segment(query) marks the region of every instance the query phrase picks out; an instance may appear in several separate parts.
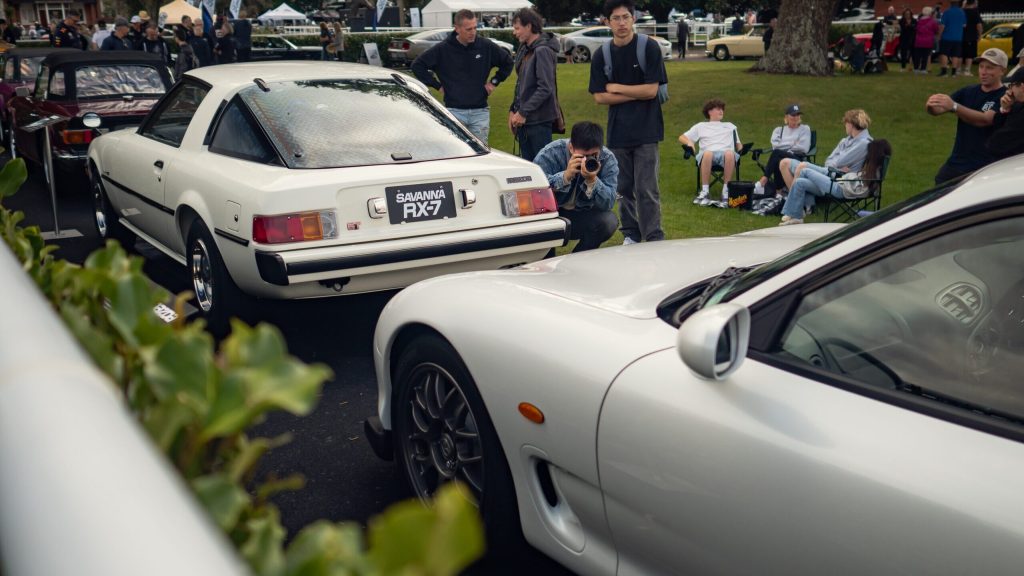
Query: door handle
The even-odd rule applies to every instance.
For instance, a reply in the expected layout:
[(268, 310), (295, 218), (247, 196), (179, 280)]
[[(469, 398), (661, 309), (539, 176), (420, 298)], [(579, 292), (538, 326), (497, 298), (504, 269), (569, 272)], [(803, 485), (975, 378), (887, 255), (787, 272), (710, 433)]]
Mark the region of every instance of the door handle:
[(154, 162), (154, 166), (159, 169), (163, 169), (164, 165), (163, 161), (161, 160), (156, 160), (158, 161)]

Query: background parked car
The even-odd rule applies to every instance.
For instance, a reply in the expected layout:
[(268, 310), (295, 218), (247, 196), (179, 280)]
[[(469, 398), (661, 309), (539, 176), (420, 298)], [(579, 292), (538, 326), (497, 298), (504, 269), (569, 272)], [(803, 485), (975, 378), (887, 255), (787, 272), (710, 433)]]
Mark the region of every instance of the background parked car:
[(14, 47), (0, 54), (0, 136), (5, 147), (9, 146), (10, 138), (8, 133), (9, 125), (7, 103), (16, 96), (16, 89), (21, 86), (26, 86), (30, 91), (34, 89), (37, 75), (41, 62), (47, 55), (60, 51), (72, 51), (74, 49), (46, 47), (38, 48)]
[[(8, 103), (12, 137), (7, 145), (12, 156), (17, 155), (37, 164), (43, 165), (45, 134), (43, 130), (29, 132), (25, 127), (52, 114), (70, 118), (48, 126), (55, 170), (80, 173), (84, 178), (85, 160), (90, 143), (101, 134), (122, 128), (137, 126), (173, 83), (166, 62), (157, 55), (132, 51), (91, 51), (70, 50), (52, 53), (42, 60), (34, 89), (24, 86), (18, 89), (19, 95)], [(87, 116), (96, 122), (95, 128), (86, 125)]]
[(1004, 51), (1010, 59), (1011, 63), (1015, 60), (1017, 56), (1012, 49), (1012, 37), (1015, 31), (1024, 23), (1020, 22), (1008, 23), (997, 24), (983, 34), (979, 40), (978, 45), (978, 53), (980, 54), (990, 48), (998, 48)]
[(297, 46), (285, 37), (278, 35), (252, 35), (252, 42), (251, 61), (278, 60), (319, 60), (322, 52), (320, 46)]
[(764, 45), (763, 38), (765, 26), (753, 26), (747, 33), (740, 35), (719, 37), (707, 43), (705, 51), (708, 56), (713, 56), (716, 60), (723, 61), (732, 58), (760, 58), (764, 56)]
[(417, 81), (390, 70), (367, 65), (315, 62), (262, 62), (197, 68), (188, 72), (157, 106), (138, 131), (116, 131), (96, 139), (88, 151), (99, 237), (131, 242), (137, 235), (186, 266), (201, 311), (218, 331), (246, 295), (274, 299), (318, 298), (392, 289), (441, 273), (512, 266), (542, 258), (550, 248), (564, 245), (568, 231), (543, 172), (535, 164), (489, 148), (476, 139)]
[[(897, 54), (899, 43), (899, 37), (898, 36), (886, 42), (882, 56), (885, 60), (891, 60), (897, 58)], [(860, 43), (864, 46), (865, 53), (869, 52), (872, 48), (872, 33), (859, 33), (852, 36)], [(846, 60), (847, 58), (843, 49), (845, 42), (845, 37), (841, 37), (835, 44), (831, 45), (829, 49), (842, 60)]]
[[(447, 38), (452, 32), (451, 28), (444, 29), (428, 30), (416, 33), (404, 38), (392, 40), (388, 46), (388, 53), (394, 64), (410, 64), (421, 54), (431, 47)], [(491, 38), (493, 42), (506, 51), (510, 56), (514, 56), (513, 46), (506, 42)]]
[[(606, 26), (599, 26), (573, 31), (563, 35), (559, 39), (562, 53), (570, 54), (573, 61), (577, 63), (589, 62), (596, 51), (600, 50), (602, 45), (612, 39), (612, 33), (610, 28)], [(647, 35), (659, 45), (664, 60), (670, 60), (673, 56), (672, 44), (667, 40), (658, 36)]]

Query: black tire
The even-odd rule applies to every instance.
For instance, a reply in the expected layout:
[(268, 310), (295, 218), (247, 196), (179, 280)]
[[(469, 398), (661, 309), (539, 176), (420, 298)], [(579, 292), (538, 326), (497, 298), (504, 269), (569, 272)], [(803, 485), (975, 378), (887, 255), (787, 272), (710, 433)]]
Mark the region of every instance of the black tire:
[(110, 202), (98, 173), (94, 167), (90, 166), (90, 182), (94, 208), (94, 217), (93, 222), (101, 244), (105, 244), (107, 239), (113, 239), (119, 242), (128, 252), (133, 249), (136, 239), (135, 234), (121, 223), (115, 210)]
[(591, 54), (589, 49), (586, 46), (578, 45), (573, 48), (571, 56), (573, 63), (585, 63), (591, 61)]
[(196, 306), (206, 320), (210, 332), (217, 336), (227, 335), (229, 329), (229, 319), (233, 311), (239, 307), (242, 301), (242, 294), (228, 273), (213, 237), (202, 221), (197, 217), (190, 226), (186, 244), (186, 264), (193, 287)]
[(720, 45), (715, 48), (713, 52), (714, 58), (719, 61), (724, 61), (729, 60), (730, 56), (728, 48)]
[[(512, 476), (499, 439), (472, 377), (456, 352), (449, 343), (437, 335), (427, 334), (415, 338), (402, 350), (395, 370), (393, 416), (395, 451), (400, 473), (416, 497), (427, 501), (444, 482), (458, 479), (472, 491), (484, 518), (489, 558), (513, 558), (525, 549)], [(446, 419), (444, 409), (452, 412)], [(445, 391), (443, 403), (439, 393)]]

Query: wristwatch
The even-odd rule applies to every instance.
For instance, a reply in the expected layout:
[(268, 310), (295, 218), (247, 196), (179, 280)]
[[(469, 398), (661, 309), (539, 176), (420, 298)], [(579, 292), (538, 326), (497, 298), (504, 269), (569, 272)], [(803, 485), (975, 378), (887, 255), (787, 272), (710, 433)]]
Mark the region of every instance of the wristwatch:
[(958, 107), (958, 103), (954, 102), (952, 107), (952, 111), (953, 113), (957, 113)]
[(495, 87), (497, 87), (499, 84), (500, 83), (498, 79), (496, 78), (492, 78), (491, 80), (490, 78), (490, 83)]

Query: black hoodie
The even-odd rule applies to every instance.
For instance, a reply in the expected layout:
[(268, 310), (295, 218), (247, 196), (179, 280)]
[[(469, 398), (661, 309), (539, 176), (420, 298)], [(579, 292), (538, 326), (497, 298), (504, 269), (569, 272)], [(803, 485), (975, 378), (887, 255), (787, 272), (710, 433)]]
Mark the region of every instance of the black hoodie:
[(558, 109), (556, 97), (556, 73), (557, 55), (560, 49), (558, 41), (551, 33), (543, 32), (534, 42), (527, 46), (520, 46), (515, 62), (518, 77), (516, 87), (516, 93), (510, 111), (520, 113), (526, 120), (527, 125), (554, 121), (558, 115)]
[(498, 84), (511, 74), (513, 63), (507, 52), (489, 39), (478, 35), (472, 44), (466, 45), (460, 44), (453, 30), (446, 40), (435, 45), (415, 59), (411, 67), (416, 77), (425, 84), (436, 89), (444, 88), (444, 102), (446, 107), (460, 109), (475, 109), (488, 107), (488, 95), (484, 84), (489, 81), (488, 77), (492, 68), (499, 68), (493, 78)]

